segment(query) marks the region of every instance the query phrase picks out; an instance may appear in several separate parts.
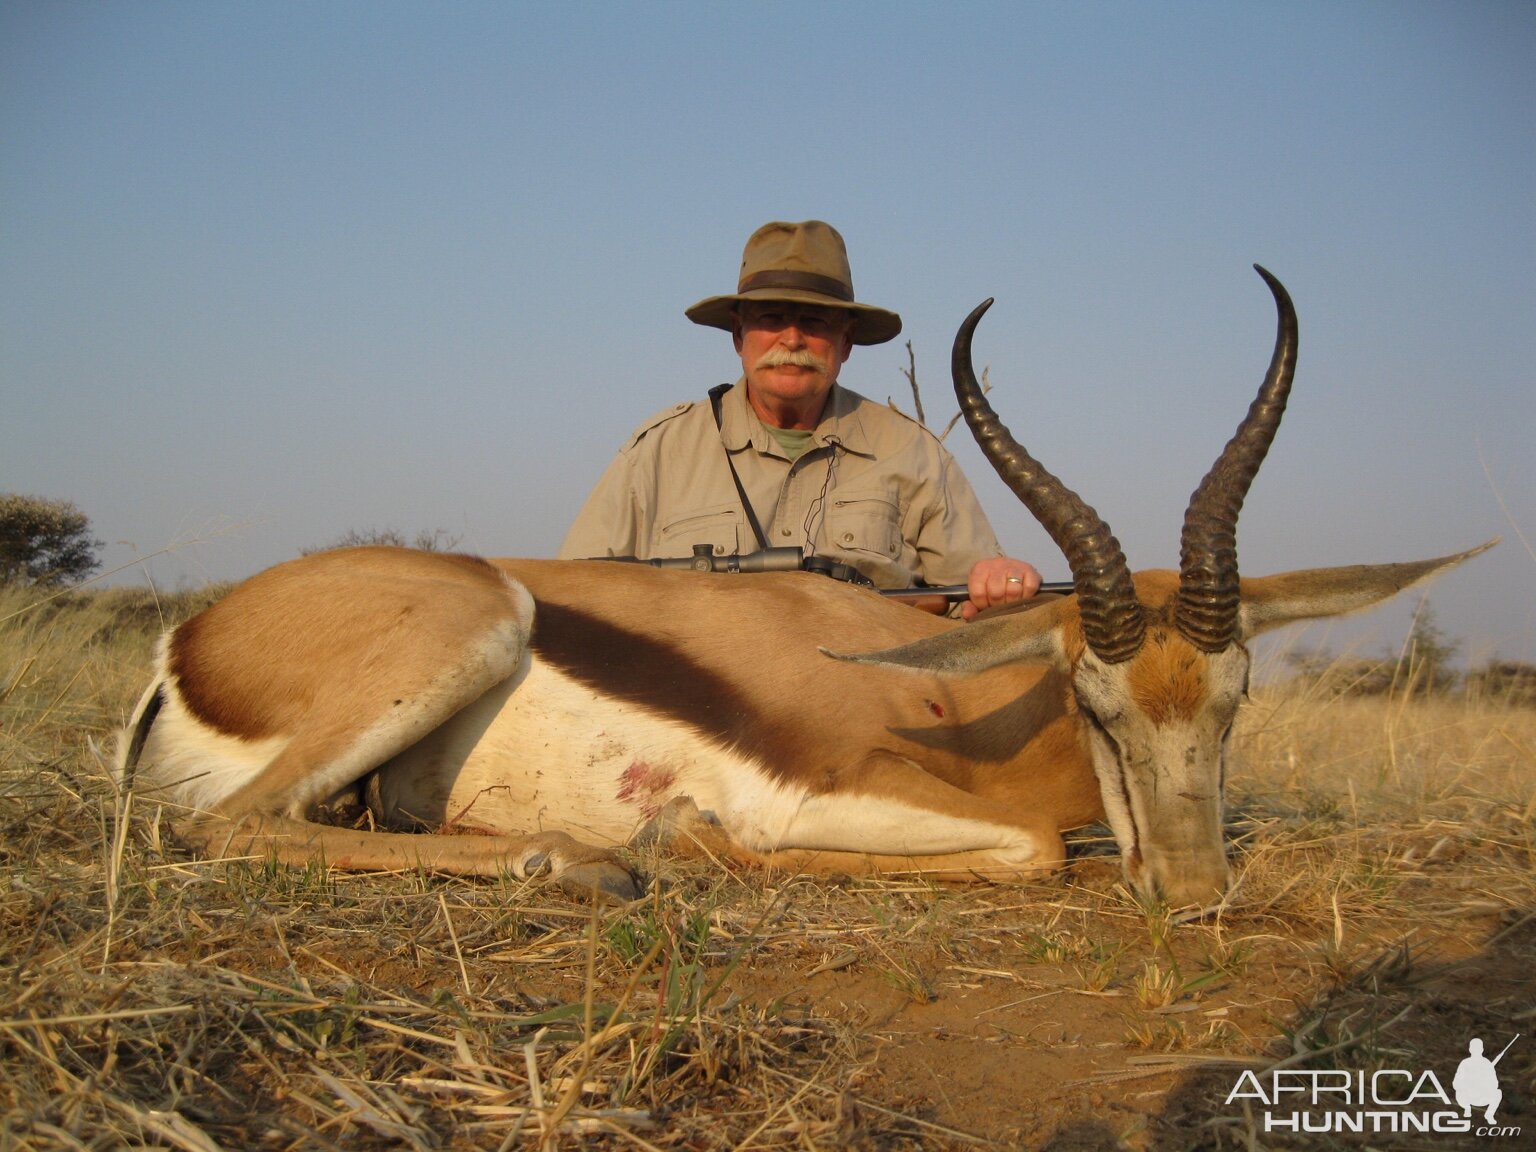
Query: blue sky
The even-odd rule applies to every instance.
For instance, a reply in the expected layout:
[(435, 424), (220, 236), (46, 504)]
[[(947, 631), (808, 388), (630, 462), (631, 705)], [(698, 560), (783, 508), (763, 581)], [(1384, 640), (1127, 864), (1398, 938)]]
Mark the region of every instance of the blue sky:
[[(149, 565), (161, 585), (241, 576), (354, 529), (444, 530), (486, 554), (550, 555), (602, 466), (642, 417), (737, 374), (727, 336), (686, 322), (684, 306), (732, 287), (744, 238), (766, 219), (826, 218), (848, 237), (859, 297), (903, 314), (932, 419), (954, 411), (944, 371), (955, 325), (979, 299), (997, 297), (976, 341), (1003, 418), (1034, 452), (1108, 518), (1137, 568), (1173, 565), (1185, 499), (1240, 419), (1267, 364), (1275, 321), (1255, 261), (1287, 283), (1301, 315), (1300, 367), (1290, 413), (1245, 508), (1239, 538), (1244, 573), (1444, 554), (1503, 533), (1503, 546), (1433, 586), (1437, 622), (1472, 655), (1536, 660), (1536, 561), (1516, 532), (1536, 540), (1531, 340), (1536, 318), (1536, 5), (1525, 3), (822, 4), (0, 3), (0, 488), (71, 499), (90, 515), (111, 565), (175, 545)], [(1065, 576), (1051, 545), (959, 431), (951, 439), (1009, 551)], [(843, 382), (875, 398), (907, 401), (902, 341), (854, 353)], [(1376, 652), (1406, 634), (1412, 601), (1301, 641)]]

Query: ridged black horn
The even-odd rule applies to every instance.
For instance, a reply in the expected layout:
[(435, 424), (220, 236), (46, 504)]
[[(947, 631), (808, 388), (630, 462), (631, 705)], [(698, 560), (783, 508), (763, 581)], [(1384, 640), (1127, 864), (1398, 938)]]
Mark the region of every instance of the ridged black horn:
[(971, 344), (976, 324), (994, 301), (987, 299), (968, 316), (959, 329), (953, 346), (952, 371), (959, 406), (981, 449), (1008, 487), (1019, 497), (1063, 553), (1072, 572), (1085, 638), (1092, 651), (1106, 663), (1119, 663), (1131, 658), (1142, 647), (1146, 624), (1133, 587), (1127, 561), (1115, 536), (1097, 513), (1033, 458), (1002, 424), (979, 386), (972, 363)]
[(1226, 649), (1235, 637), (1239, 606), (1239, 577), (1235, 534), (1238, 517), (1251, 484), (1270, 447), (1284, 413), (1296, 365), (1298, 327), (1293, 303), (1281, 283), (1261, 266), (1254, 266), (1274, 295), (1278, 316), (1276, 342), (1268, 372), (1247, 415), (1189, 501), (1181, 538), (1180, 585), (1175, 606), (1175, 626), (1193, 645), (1210, 653)]

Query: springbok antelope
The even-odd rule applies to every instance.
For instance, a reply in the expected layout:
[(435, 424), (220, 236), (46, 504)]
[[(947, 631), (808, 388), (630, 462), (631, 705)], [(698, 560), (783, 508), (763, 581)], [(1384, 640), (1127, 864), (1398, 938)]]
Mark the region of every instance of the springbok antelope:
[(1293, 375), (1297, 342), (1295, 312), (1283, 287), (1262, 268), (1280, 317), (1273, 360), (1249, 413), (1187, 506), (1179, 572), (1132, 572), (1106, 523), (1012, 439), (983, 396), (971, 367), (971, 336), (990, 300), (967, 317), (956, 338), (952, 365), (960, 405), (985, 454), (1066, 555), (1076, 593), (1022, 612), (961, 626), (815, 574), (713, 575), (583, 561), (499, 560), (366, 547), (311, 555), (261, 572), (162, 639), (156, 673), (119, 745), (122, 780), (185, 810), (177, 831), (192, 848), (367, 870), (419, 867), (456, 874), (548, 873), (566, 885), (633, 898), (639, 886), (613, 849), (648, 827), (679, 842), (704, 833), (735, 858), (812, 872), (905, 871), (951, 880), (1024, 878), (1062, 862), (1062, 831), (1107, 817), (1134, 888), (1177, 904), (1211, 901), (1228, 883), (1222, 824), (1225, 743), (1249, 680), (1248, 637), (1285, 623), (1363, 608), (1483, 550), (1409, 563), (1313, 570), (1239, 580), (1234, 534), (1241, 503), (1279, 425)]

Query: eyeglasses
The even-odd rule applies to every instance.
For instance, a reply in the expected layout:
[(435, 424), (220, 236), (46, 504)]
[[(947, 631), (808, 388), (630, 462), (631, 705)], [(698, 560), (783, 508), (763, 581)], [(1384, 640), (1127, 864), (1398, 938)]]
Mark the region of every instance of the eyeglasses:
[(774, 302), (762, 304), (742, 304), (737, 311), (743, 324), (772, 331), (779, 331), (793, 326), (806, 335), (825, 337), (833, 335), (851, 323), (851, 316), (844, 310), (814, 306), (801, 307)]

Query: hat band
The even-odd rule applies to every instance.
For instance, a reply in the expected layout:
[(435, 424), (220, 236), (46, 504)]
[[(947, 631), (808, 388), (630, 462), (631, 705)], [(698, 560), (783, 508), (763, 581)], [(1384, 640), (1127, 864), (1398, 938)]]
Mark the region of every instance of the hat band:
[(839, 280), (815, 273), (785, 270), (766, 270), (741, 279), (738, 289), (738, 294), (763, 289), (796, 289), (814, 292), (842, 301), (852, 302), (854, 297), (851, 287)]

